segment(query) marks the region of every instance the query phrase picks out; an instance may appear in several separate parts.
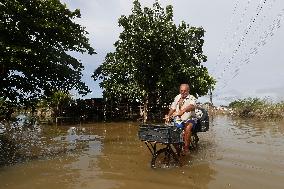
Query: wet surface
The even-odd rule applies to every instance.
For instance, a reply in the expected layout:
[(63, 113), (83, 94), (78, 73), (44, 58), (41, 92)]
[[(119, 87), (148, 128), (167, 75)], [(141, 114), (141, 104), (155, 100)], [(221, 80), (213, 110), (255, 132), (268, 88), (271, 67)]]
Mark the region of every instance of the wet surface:
[[(42, 127), (31, 134), (26, 132), (25, 137), (31, 141), (23, 140), (23, 151), (35, 157), (18, 163), (0, 168), (0, 189), (37, 188), (43, 189), (50, 188), (72, 189), (79, 188), (85, 189), (94, 188), (104, 189), (115, 188), (149, 188), (153, 189), (157, 188), (232, 188), (253, 189), (270, 188), (277, 189), (283, 188), (284, 170), (284, 122), (266, 122), (247, 120), (233, 120), (226, 116), (214, 118), (210, 125), (210, 131), (203, 133), (198, 133), (200, 139), (198, 148), (188, 156), (182, 158), (183, 167), (176, 167), (161, 169), (154, 169), (150, 168), (151, 155), (146, 146), (137, 137), (138, 123), (101, 123), (76, 126)], [(27, 150), (32, 143), (34, 150)]]

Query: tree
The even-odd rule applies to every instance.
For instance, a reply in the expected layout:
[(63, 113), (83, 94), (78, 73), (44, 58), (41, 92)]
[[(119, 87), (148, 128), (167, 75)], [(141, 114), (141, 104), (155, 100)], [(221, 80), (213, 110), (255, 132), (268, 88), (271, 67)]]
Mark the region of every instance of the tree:
[(133, 1), (132, 15), (127, 16), (121, 15), (118, 22), (120, 27), (124, 30), (120, 33), (119, 40), (115, 42), (115, 52), (111, 52), (106, 55), (105, 60), (95, 71), (93, 76), (95, 80), (100, 79), (101, 81), (100, 85), (104, 90), (104, 96), (109, 99), (120, 99), (125, 98), (131, 100), (137, 100), (143, 102), (145, 108), (144, 112), (146, 112), (149, 103), (162, 105), (171, 101), (176, 94), (180, 83), (189, 83), (191, 87), (191, 93), (196, 96), (206, 95), (208, 90), (214, 86), (215, 81), (208, 73), (207, 68), (200, 64), (206, 61), (206, 57), (203, 53), (202, 47), (204, 42), (203, 38), (204, 34), (204, 29), (200, 27), (191, 27), (184, 22), (177, 26), (173, 23), (173, 8), (169, 5), (164, 10), (156, 0), (152, 9), (147, 7), (142, 10), (141, 6), (138, 0)]
[(52, 108), (55, 113), (54, 117), (60, 116), (62, 113), (62, 109), (67, 106), (69, 105), (72, 100), (70, 93), (68, 93), (61, 91), (57, 91), (52, 94), (52, 96), (47, 100), (49, 101)]
[(81, 62), (67, 53), (74, 52), (87, 53), (91, 55), (95, 53), (94, 49), (90, 46), (87, 36), (88, 32), (80, 25), (73, 20), (81, 17), (79, 10), (70, 11), (67, 7), (58, 0), (1, 0), (0, 5), (0, 50), (1, 54), (0, 59), (0, 95), (4, 101), (15, 102), (45, 96), (50, 96), (53, 92), (58, 90), (65, 91), (75, 89), (81, 94), (85, 94), (91, 92), (86, 85), (81, 81), (83, 66)]

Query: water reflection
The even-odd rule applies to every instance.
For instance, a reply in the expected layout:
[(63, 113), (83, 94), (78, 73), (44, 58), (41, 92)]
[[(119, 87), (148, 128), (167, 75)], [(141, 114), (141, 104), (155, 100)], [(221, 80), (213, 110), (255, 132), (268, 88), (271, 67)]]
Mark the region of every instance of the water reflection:
[[(238, 188), (264, 188), (282, 188), (281, 182), (280, 182), (284, 175), (284, 168), (283, 133), (275, 127), (279, 122), (266, 122), (255, 120), (244, 120), (234, 119), (224, 116), (215, 119), (215, 126), (217, 142), (217, 154), (222, 155), (218, 160), (214, 162), (217, 170), (222, 170), (224, 171), (219, 171), (216, 177), (217, 180), (226, 179), (226, 182), (221, 184), (225, 184)], [(220, 183), (213, 182), (214, 187), (220, 187)], [(260, 179), (262, 178), (268, 178), (266, 179)]]
[(23, 124), (27, 121), (23, 118), (9, 125), (5, 125), (5, 132), (2, 133), (0, 137), (0, 165), (7, 164), (13, 164), (19, 162), (28, 161), (32, 159), (40, 159), (53, 158), (54, 156), (63, 154), (75, 150), (83, 150), (88, 147), (91, 141), (98, 141), (102, 138), (97, 135), (93, 135), (88, 133), (85, 128), (79, 127), (67, 127), (45, 126), (44, 127), (37, 124)]
[(98, 158), (99, 162), (99, 166), (102, 170), (101, 176), (104, 180), (115, 181), (116, 187), (117, 188), (182, 188), (192, 186), (200, 188), (206, 188), (211, 179), (214, 178), (215, 170), (210, 167), (210, 163), (208, 161), (211, 157), (204, 148), (206, 146), (212, 149), (208, 151), (213, 152), (213, 149), (212, 138), (205, 139), (205, 136), (200, 135), (201, 141), (202, 141), (198, 150), (194, 151), (192, 155), (187, 157), (183, 157), (182, 162), (183, 166), (167, 169), (153, 169), (150, 167), (151, 155), (144, 143), (138, 140), (137, 133), (139, 128), (134, 124), (121, 124), (112, 126), (111, 133), (107, 133), (104, 140), (103, 155)]
[[(284, 175), (283, 126), (278, 122), (263, 122), (247, 120), (234, 120), (225, 116), (213, 118), (209, 132), (199, 133), (200, 142), (197, 150), (191, 152), (190, 156), (183, 157), (182, 162), (183, 166), (166, 169), (154, 169), (150, 168), (151, 155), (144, 143), (138, 140), (138, 123), (100, 123), (87, 125), (63, 126), (58, 127), (50, 126), (39, 127), (40, 129), (25, 128), (21, 129), (15, 129), (12, 135), (13, 141), (18, 141), (13, 144), (17, 153), (23, 160), (16, 164), (0, 168), (0, 177), (1, 183), (0, 188), (10, 189), (19, 188), (39, 188), (43, 189), (52, 187), (61, 189), (80, 188), (86, 189), (93, 188), (107, 189), (116, 188), (191, 188), (282, 188), (282, 180)], [(8, 128), (4, 133), (11, 132)], [(18, 134), (15, 130), (21, 130)]]
[(26, 128), (21, 129), (21, 132), (13, 132), (12, 136), (13, 142), (22, 142), (14, 148), (17, 153), (12, 154), (18, 156), (18, 162), (26, 162), (24, 163), (19, 163), (12, 166), (0, 167), (0, 177), (1, 183), (0, 188), (48, 188), (52, 187), (57, 188), (66, 188), (75, 187), (80, 180), (80, 177), (85, 174), (89, 179), (92, 175), (94, 178), (97, 174), (97, 165), (96, 157), (101, 154), (102, 143), (101, 142), (102, 137), (93, 134), (92, 129), (89, 130), (81, 127), (47, 127), (49, 126), (43, 128), (40, 133), (25, 129)]

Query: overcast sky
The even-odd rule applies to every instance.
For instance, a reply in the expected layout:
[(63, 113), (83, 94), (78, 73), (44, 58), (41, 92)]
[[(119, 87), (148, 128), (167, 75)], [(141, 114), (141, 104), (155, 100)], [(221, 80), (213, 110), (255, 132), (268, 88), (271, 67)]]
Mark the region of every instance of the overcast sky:
[[(284, 100), (284, 54), (283, 50), (284, 36), (284, 0), (165, 0), (159, 0), (163, 7), (167, 5), (173, 5), (175, 23), (178, 24), (184, 21), (192, 26), (203, 27), (206, 31), (205, 35), (204, 54), (208, 56), (208, 61), (202, 64), (208, 68), (210, 74), (217, 79), (218, 83), (213, 93), (213, 103), (217, 105), (226, 104), (236, 99), (248, 97), (254, 97), (269, 98), (275, 100)], [(84, 75), (83, 79), (93, 92), (84, 98), (98, 97), (102, 97), (102, 89), (99, 88), (98, 82), (94, 82), (91, 76), (93, 72), (104, 60), (106, 53), (114, 51), (114, 42), (118, 40), (118, 36), (122, 29), (118, 27), (118, 18), (122, 15), (130, 15), (132, 6), (132, 0), (62, 0), (70, 10), (81, 9), (82, 18), (76, 21), (84, 26), (89, 33), (90, 42), (98, 54), (92, 56), (86, 55), (74, 55), (80, 59), (85, 67)], [(155, 0), (140, 0), (141, 5), (151, 7)], [(209, 97), (205, 96), (198, 99), (202, 102), (209, 101)]]

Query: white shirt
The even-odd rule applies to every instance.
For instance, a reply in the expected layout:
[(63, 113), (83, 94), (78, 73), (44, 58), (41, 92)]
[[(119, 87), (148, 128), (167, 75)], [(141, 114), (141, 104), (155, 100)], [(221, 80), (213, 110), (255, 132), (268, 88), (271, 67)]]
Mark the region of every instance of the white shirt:
[[(170, 108), (174, 110), (176, 111), (174, 112), (179, 112), (180, 110), (185, 108), (190, 105), (192, 105), (196, 106), (196, 98), (194, 96), (190, 95), (188, 95), (185, 99), (184, 98), (180, 108), (179, 103), (179, 101), (181, 97), (181, 94), (180, 94), (178, 95), (174, 98), (174, 99), (173, 103), (172, 103)], [(194, 118), (195, 116), (195, 111), (191, 111), (189, 112), (185, 112), (181, 117), (182, 120), (187, 120), (191, 118)]]

